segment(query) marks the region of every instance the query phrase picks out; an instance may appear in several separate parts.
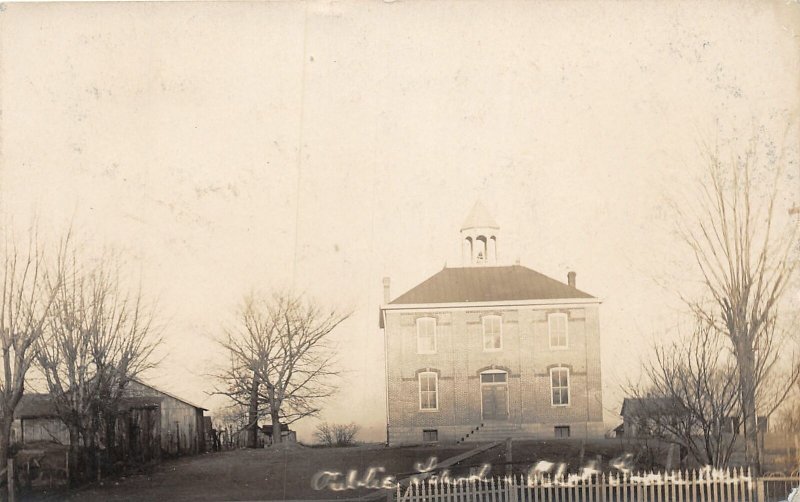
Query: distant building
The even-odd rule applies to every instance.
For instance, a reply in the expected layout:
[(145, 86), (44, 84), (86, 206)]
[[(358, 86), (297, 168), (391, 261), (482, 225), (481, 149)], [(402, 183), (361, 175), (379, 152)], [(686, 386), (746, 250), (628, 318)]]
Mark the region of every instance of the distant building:
[(384, 279), (384, 304), (381, 308), (380, 327), (384, 329), (386, 359), (388, 411), (387, 435), (390, 444), (470, 440), (490, 440), (509, 436), (537, 438), (603, 437), (603, 430), (598, 299), (576, 288), (576, 275), (571, 271), (565, 284), (521, 265), (498, 265), (499, 227), (483, 205), (476, 203), (460, 231), (464, 266), (444, 269), (395, 299), (391, 299), (389, 278)]
[[(668, 426), (672, 425), (672, 431), (679, 422), (684, 412), (684, 408), (680, 403), (668, 398), (643, 397), (641, 398), (624, 398), (620, 414), (623, 419), (623, 424), (619, 427), (621, 435), (631, 438), (642, 437), (663, 437), (671, 434)], [(721, 422), (720, 429), (724, 434), (743, 434), (741, 417), (737, 415), (727, 415)], [(768, 420), (766, 416), (758, 416), (757, 421), (758, 432), (762, 434), (768, 431)]]
[[(284, 424), (280, 424), (281, 438), (281, 442), (296, 442), (296, 432), (290, 429), (288, 425)], [(265, 425), (260, 427), (260, 431), (268, 438), (266, 444), (271, 444), (276, 442), (274, 437), (273, 430), (273, 424)]]
[[(129, 383), (118, 406), (119, 417), (125, 417), (125, 423), (119, 425), (120, 429), (126, 431), (126, 442), (139, 443), (138, 439), (148, 443), (156, 442), (151, 446), (169, 455), (195, 454), (205, 451), (206, 447), (204, 420), (203, 414), (206, 409), (140, 381), (136, 380)], [(54, 403), (49, 394), (24, 394), (15, 412), (15, 418), (12, 430), (12, 441), (27, 444), (40, 441), (54, 442), (65, 445), (70, 443), (69, 432), (66, 426), (57, 415)]]
[(52, 400), (49, 394), (28, 394), (23, 395), (15, 410), (10, 441), (24, 444), (34, 442), (45, 441), (68, 445), (70, 440), (67, 428), (58, 417)]
[(664, 435), (663, 425), (678, 420), (680, 413), (681, 407), (672, 400), (664, 398), (643, 397), (645, 398), (624, 398), (620, 414), (623, 418), (622, 433), (625, 437), (637, 437), (660, 436)]

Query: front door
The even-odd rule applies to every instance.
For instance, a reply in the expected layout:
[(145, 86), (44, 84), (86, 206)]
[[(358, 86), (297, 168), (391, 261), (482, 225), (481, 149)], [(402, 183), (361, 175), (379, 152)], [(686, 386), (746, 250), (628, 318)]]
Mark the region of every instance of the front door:
[(481, 374), (482, 417), (486, 420), (508, 420), (508, 397), (507, 374), (503, 372), (485, 373)]

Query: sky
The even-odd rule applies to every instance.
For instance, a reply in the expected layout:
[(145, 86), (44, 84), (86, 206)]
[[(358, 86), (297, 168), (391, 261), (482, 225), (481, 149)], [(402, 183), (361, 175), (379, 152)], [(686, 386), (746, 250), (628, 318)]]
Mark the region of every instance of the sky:
[[(460, 266), (459, 227), (476, 200), (482, 200), (500, 225), (499, 262), (522, 264), (563, 281), (575, 269), (579, 288), (603, 299), (600, 311), (605, 418), (611, 428), (619, 418), (620, 386), (637, 373), (651, 343), (671, 331), (684, 310), (673, 291), (696, 279), (675, 229), (674, 201), (691, 200), (703, 167), (701, 148), (705, 141), (740, 150), (755, 130), (786, 145), (788, 169), (779, 200), (783, 210), (797, 202), (798, 98), (800, 67), (800, 5), (795, 2), (457, 2), (393, 2), (4, 4), (0, 10), (0, 206), (4, 227), (22, 229), (34, 220), (53, 237), (71, 223), (87, 250), (118, 249), (150, 298), (157, 298), (164, 336), (163, 361), (145, 379), (212, 410), (221, 406), (211, 375), (225, 357), (216, 342), (246, 292), (291, 288), (353, 315), (334, 333), (342, 371), (339, 394), (325, 405), (320, 420), (359, 423), (363, 440), (384, 439), (385, 414), (383, 340), (377, 321), (384, 276), (390, 277), (395, 298), (445, 266)], [(314, 420), (299, 425), (301, 438), (310, 438)]]

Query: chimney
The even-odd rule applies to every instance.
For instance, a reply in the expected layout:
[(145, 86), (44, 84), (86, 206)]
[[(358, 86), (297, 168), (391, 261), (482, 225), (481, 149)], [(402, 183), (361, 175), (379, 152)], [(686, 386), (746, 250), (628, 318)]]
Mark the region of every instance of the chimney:
[(388, 304), (390, 301), (390, 278), (388, 277), (384, 277), (383, 280), (384, 303), (384, 304)]
[(575, 288), (576, 286), (576, 272), (572, 271), (569, 271), (567, 275), (568, 281), (568, 285), (571, 287)]

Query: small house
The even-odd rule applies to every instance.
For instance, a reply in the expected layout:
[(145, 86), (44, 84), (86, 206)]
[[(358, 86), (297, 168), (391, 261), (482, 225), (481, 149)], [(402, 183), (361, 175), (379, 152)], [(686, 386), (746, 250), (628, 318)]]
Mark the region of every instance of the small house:
[(641, 398), (624, 398), (620, 414), (624, 420), (620, 430), (625, 437), (642, 437), (662, 435), (664, 424), (669, 424), (675, 421), (679, 417), (680, 404), (666, 398), (645, 397)]
[[(296, 442), (296, 432), (292, 430), (285, 424), (280, 424), (281, 438), (281, 442)], [(260, 427), (261, 432), (268, 438), (268, 443), (274, 443), (273, 438), (273, 424), (265, 425)]]

